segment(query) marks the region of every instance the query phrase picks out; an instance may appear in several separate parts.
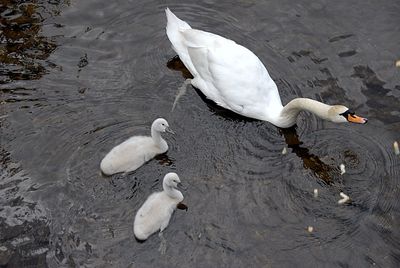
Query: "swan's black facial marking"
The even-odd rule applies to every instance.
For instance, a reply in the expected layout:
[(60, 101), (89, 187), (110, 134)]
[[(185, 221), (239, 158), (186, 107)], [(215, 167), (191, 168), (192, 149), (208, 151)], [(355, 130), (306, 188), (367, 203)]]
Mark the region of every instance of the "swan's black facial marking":
[(348, 111), (343, 112), (345, 113), (339, 114), (345, 117), (347, 120), (349, 116), (353, 116), (351, 117), (355, 118), (355, 112), (354, 112), (350, 110), (346, 110)]

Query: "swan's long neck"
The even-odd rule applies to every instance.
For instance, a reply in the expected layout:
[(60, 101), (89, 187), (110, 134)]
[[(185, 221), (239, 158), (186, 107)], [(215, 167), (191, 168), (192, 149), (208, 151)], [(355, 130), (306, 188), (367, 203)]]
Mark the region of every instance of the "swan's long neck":
[(183, 196), (181, 192), (175, 188), (174, 188), (163, 183), (163, 188), (167, 195), (172, 198), (175, 199), (179, 200), (177, 201), (179, 202), (183, 200)]
[(151, 130), (151, 135), (154, 142), (161, 150), (166, 151), (168, 148), (168, 146), (165, 140), (162, 138), (161, 133), (153, 128)]
[(278, 126), (284, 128), (292, 126), (296, 123), (297, 115), (302, 111), (306, 111), (310, 112), (323, 119), (328, 120), (329, 118), (329, 110), (332, 106), (322, 103), (318, 101), (306, 98), (296, 98), (291, 101), (285, 106), (283, 108), (280, 114), (279, 122)]

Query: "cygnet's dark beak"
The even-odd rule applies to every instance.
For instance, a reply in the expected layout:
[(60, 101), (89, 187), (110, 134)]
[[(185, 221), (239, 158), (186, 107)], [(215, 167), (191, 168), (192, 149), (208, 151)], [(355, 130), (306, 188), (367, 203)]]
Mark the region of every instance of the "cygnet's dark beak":
[(186, 190), (186, 186), (185, 188), (181, 182), (180, 182), (178, 183), (177, 184), (177, 188), (181, 190)]
[(181, 210), (186, 210), (187, 211), (188, 210), (188, 206), (184, 204), (181, 202), (177, 204), (177, 208)]
[(173, 132), (168, 126), (165, 130), (166, 132), (171, 134), (175, 134), (174, 130)]

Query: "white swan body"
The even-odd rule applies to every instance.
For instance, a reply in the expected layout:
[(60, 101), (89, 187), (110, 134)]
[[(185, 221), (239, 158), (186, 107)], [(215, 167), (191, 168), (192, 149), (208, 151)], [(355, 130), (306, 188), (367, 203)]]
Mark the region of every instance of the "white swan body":
[[(366, 119), (355, 116), (347, 107), (340, 105), (331, 106), (305, 98), (298, 98), (296, 102), (283, 106), (280, 97), (276, 84), (271, 78), (267, 70), (259, 59), (253, 52), (229, 39), (204, 31), (193, 29), (188, 24), (177, 17), (167, 8), (166, 10), (167, 22), (166, 32), (174, 50), (194, 77), (191, 82), (193, 86), (201, 90), (204, 95), (218, 105), (244, 116), (267, 121), (279, 127), (287, 128), (295, 124), (298, 113), (302, 110), (311, 112), (322, 118), (336, 123), (349, 121), (359, 123), (365, 123)], [(350, 113), (352, 118), (347, 117)]]
[(176, 189), (178, 183), (180, 183), (180, 179), (176, 173), (167, 173), (163, 180), (163, 191), (151, 194), (137, 212), (134, 222), (134, 234), (137, 239), (142, 240), (146, 240), (150, 235), (159, 230), (161, 233), (168, 225), (171, 217), (178, 204), (183, 201), (184, 197), (180, 191)]
[(159, 154), (165, 153), (168, 149), (168, 144), (161, 136), (161, 132), (170, 131), (169, 126), (166, 120), (162, 118), (158, 118), (152, 123), (151, 132), (151, 137), (147, 136), (134, 136), (113, 148), (103, 159), (100, 164), (101, 171), (106, 175), (110, 175), (121, 172), (129, 172), (135, 170), (154, 157)]

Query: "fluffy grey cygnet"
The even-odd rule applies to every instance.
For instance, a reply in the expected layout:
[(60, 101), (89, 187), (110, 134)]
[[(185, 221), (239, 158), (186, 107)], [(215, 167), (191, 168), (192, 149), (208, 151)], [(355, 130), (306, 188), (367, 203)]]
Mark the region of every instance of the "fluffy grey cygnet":
[(134, 136), (113, 148), (102, 160), (100, 166), (102, 172), (107, 175), (110, 175), (121, 172), (129, 172), (135, 170), (154, 157), (159, 154), (165, 153), (168, 149), (168, 143), (161, 137), (161, 133), (166, 132), (174, 133), (169, 128), (168, 122), (162, 118), (158, 118), (152, 123), (151, 130), (151, 136)]
[(152, 234), (159, 230), (161, 234), (168, 225), (171, 217), (180, 202), (182, 202), (184, 198), (181, 192), (176, 189), (180, 179), (176, 173), (167, 173), (163, 180), (163, 191), (151, 194), (137, 212), (134, 222), (134, 234), (137, 240), (145, 240)]

